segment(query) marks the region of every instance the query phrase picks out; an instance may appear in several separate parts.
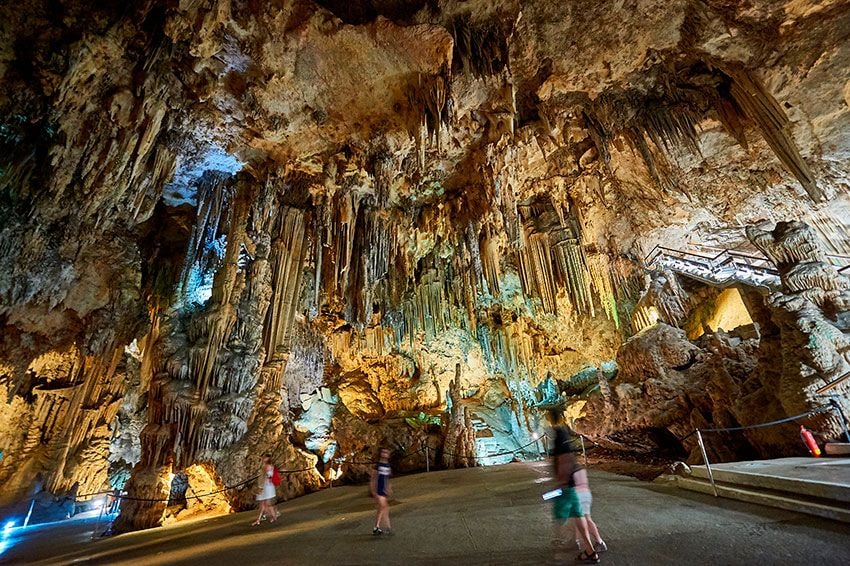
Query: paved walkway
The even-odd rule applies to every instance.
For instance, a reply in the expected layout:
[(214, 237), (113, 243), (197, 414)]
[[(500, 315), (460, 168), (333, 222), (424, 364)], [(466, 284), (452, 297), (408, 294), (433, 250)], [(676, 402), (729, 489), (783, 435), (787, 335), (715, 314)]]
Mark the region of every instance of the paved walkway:
[[(539, 496), (550, 487), (549, 468), (544, 462), (411, 475), (394, 479), (395, 500), (391, 508), (395, 536), (371, 537), (373, 510), (365, 486), (337, 487), (280, 504), (281, 521), (252, 528), (253, 514), (243, 513), (90, 542), (91, 524), (34, 530), (26, 539), (15, 541), (0, 556), (0, 561), (56, 563), (217, 565), (300, 564), (551, 564), (549, 508)], [(594, 515), (611, 550), (602, 556), (602, 564), (709, 564), (713, 566), (732, 564), (835, 564), (850, 565), (850, 529), (845, 525), (789, 512), (681, 491), (669, 485), (642, 482), (632, 478), (591, 470), (590, 480), (594, 491)]]
[(797, 457), (768, 460), (711, 464), (712, 469), (761, 476), (767, 476), (795, 481), (804, 481), (850, 488), (850, 458), (824, 458)]

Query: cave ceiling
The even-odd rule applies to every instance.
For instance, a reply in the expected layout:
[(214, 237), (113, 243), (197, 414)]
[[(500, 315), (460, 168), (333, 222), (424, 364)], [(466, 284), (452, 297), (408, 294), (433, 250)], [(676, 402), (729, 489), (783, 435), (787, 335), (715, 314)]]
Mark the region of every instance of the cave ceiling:
[[(115, 462), (136, 468), (129, 485), (143, 494), (160, 497), (168, 470), (203, 462), (228, 482), (245, 476), (244, 461), (281, 439), (279, 456), (297, 467), (316, 463), (367, 421), (442, 408), (456, 399), (534, 401), (538, 385), (611, 361), (633, 331), (633, 314), (646, 285), (643, 259), (655, 246), (754, 249), (743, 228), (760, 220), (804, 219), (831, 253), (850, 255), (850, 1), (768, 0), (505, 0), (270, 0), (78, 1), (23, 0), (0, 7), (0, 384), (8, 402), (0, 414), (0, 449), (18, 455), (2, 461), (0, 481), (25, 488), (33, 470), (44, 469), (49, 489), (98, 488)], [(149, 527), (165, 510), (153, 506), (128, 513)], [(28, 422), (28, 434), (10, 433), (15, 422)], [(302, 492), (319, 484), (315, 477), (292, 488)]]

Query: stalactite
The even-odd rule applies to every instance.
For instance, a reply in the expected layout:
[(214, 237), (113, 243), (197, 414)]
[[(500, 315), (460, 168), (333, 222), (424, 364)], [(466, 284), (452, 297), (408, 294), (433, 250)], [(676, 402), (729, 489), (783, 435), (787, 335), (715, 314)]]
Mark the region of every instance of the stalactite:
[(613, 321), (618, 329), (620, 325), (618, 312), (616, 295), (612, 276), (613, 268), (610, 263), (609, 257), (605, 254), (594, 254), (586, 257), (586, 261), (590, 277), (590, 281), (598, 302), (602, 305), (604, 311), (608, 319)]
[(485, 234), (480, 242), (481, 258), (484, 276), (489, 291), (493, 297), (498, 298), (500, 295), (500, 255), (498, 242), (491, 236), (489, 227), (487, 227)]
[(555, 274), (552, 262), (552, 252), (548, 233), (532, 233), (527, 236), (525, 247), (519, 252), (521, 280), (526, 294), (539, 297), (545, 312), (557, 314), (557, 292)]
[(440, 152), (443, 129), (448, 127), (450, 122), (450, 93), (449, 70), (444, 67), (438, 74), (432, 75), (417, 74), (415, 83), (409, 87), (407, 96), (409, 106), (419, 117), (414, 135), (420, 156), (420, 167), (424, 167), (424, 154), (427, 145), (433, 142)]
[(267, 363), (276, 357), (280, 348), (286, 348), (288, 334), (294, 318), (301, 289), (301, 281), (306, 253), (306, 230), (303, 210), (286, 208), (279, 213), (279, 233), (274, 242), (271, 259), (273, 276), (272, 283), (274, 293), (271, 306), (268, 310), (264, 330), (264, 341)]
[(815, 229), (830, 253), (837, 255), (850, 256), (850, 221), (848, 221), (847, 216), (841, 216), (833, 210), (827, 209), (812, 214), (808, 219), (808, 223)]
[(454, 40), (454, 52), (453, 59), (463, 71), (470, 73), (476, 76), (488, 76), (500, 73), (508, 65), (509, 53), (508, 39), (510, 34), (501, 18), (495, 18), (487, 22), (473, 23), (468, 16), (458, 16), (451, 22), (451, 29)]
[(395, 173), (393, 160), (391, 155), (385, 154), (380, 154), (373, 159), (373, 168), (375, 191), (375, 206), (378, 208), (385, 208), (389, 201), (392, 181)]
[[(756, 124), (765, 140), (781, 162), (798, 180), (814, 202), (825, 201), (825, 195), (819, 187), (808, 165), (802, 157), (790, 132), (790, 123), (783, 109), (775, 99), (752, 73), (742, 70), (726, 70), (731, 79), (730, 96), (741, 113)], [(718, 109), (718, 114), (726, 127), (736, 138), (740, 137), (738, 122), (730, 117), (730, 110), (725, 100)]]

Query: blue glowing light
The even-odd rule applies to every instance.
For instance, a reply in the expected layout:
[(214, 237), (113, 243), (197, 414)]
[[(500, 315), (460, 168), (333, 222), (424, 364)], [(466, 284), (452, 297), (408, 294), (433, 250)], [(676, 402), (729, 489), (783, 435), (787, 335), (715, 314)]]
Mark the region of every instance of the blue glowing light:
[(187, 282), (186, 293), (186, 300), (187, 304), (196, 303), (203, 305), (209, 300), (212, 294), (212, 287), (214, 272), (210, 271), (206, 273), (196, 264), (191, 269)]
[(227, 242), (226, 234), (211, 240), (205, 244), (202, 254), (208, 259), (203, 267), (198, 261), (191, 266), (186, 282), (185, 293), (185, 300), (187, 304), (196, 303), (203, 305), (209, 300), (212, 294), (213, 280), (218, 266), (225, 253)]
[(178, 206), (185, 204), (196, 205), (196, 181), (207, 171), (217, 171), (234, 174), (243, 168), (244, 163), (218, 146), (212, 144), (202, 153), (190, 156), (182, 155), (178, 158), (178, 165), (174, 176), (171, 182), (167, 184), (163, 192), (163, 202), (169, 206)]
[(4, 531), (8, 532), (10, 530), (15, 527), (15, 521), (13, 520), (7, 522), (4, 527)]

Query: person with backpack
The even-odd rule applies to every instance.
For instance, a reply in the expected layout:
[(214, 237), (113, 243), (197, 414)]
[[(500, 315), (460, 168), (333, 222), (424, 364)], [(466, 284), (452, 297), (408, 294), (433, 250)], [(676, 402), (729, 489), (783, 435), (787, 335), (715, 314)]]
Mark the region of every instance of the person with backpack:
[[(380, 535), (384, 533), (392, 534), (390, 523), (388, 498), (392, 493), (389, 482), (391, 473), (391, 467), (389, 462), (390, 452), (387, 448), (381, 448), (380, 453), (379, 460), (372, 472), (370, 484), (370, 492), (376, 503), (376, 525), (372, 533), (374, 535)], [(384, 520), (386, 527), (385, 531), (381, 529), (382, 519)]]
[(276, 488), (281, 482), (280, 474), (276, 466), (272, 464), (271, 454), (264, 454), (258, 480), (258, 493), (256, 497), (259, 504), (259, 515), (255, 522), (251, 526), (258, 526), (264, 517), (268, 516), (270, 522), (274, 522), (279, 515), (274, 506), (276, 498)]

